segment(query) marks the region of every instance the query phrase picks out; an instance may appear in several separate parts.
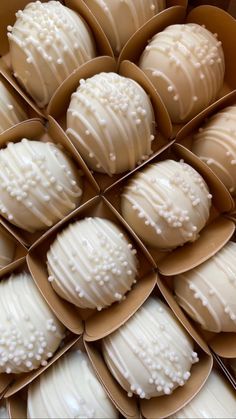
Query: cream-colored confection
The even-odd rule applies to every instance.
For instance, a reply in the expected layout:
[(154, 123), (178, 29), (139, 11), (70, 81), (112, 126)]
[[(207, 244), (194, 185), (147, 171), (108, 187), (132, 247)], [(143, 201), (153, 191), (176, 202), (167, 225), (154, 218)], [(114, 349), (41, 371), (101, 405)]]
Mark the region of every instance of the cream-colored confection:
[(47, 105), (56, 90), (69, 75), (77, 68), (87, 61), (95, 57), (95, 46), (92, 34), (89, 28), (81, 16), (77, 14), (72, 10), (64, 6), (58, 1), (51, 1), (43, 3), (36, 1), (28, 4), (23, 11), (19, 10), (16, 14), (16, 21), (13, 27), (8, 26), (8, 36), (10, 47), (11, 62), (15, 77), (19, 82), (33, 98), (40, 108)]
[(197, 267), (183, 274), (176, 276), (174, 282), (174, 288), (177, 300), (179, 304), (189, 315), (192, 318), (201, 325), (203, 329), (217, 333), (222, 332), (236, 332), (236, 266), (235, 262), (236, 258), (236, 243), (232, 242), (228, 242), (217, 254)]
[(192, 151), (203, 161), (209, 166), (220, 179), (231, 193), (234, 195), (236, 194), (236, 106), (229, 106), (209, 119), (209, 120), (204, 126), (200, 128), (198, 133), (194, 136), (194, 140), (192, 146)]
[(123, 192), (121, 200), (121, 210), (124, 218), (132, 228), (137, 235), (147, 244), (154, 247), (164, 249), (173, 248), (183, 244), (189, 241), (195, 241), (198, 237), (200, 231), (205, 225), (208, 219), (211, 202), (211, 196), (205, 182), (198, 172), (186, 163), (170, 160), (166, 160), (148, 166), (143, 170), (135, 174), (128, 183)]
[(1, 407), (0, 405), (0, 419), (9, 419), (9, 415), (6, 407), (4, 406), (6, 405), (2, 405)]
[(72, 94), (71, 101), (67, 113), (67, 134), (77, 148), (90, 169), (111, 175), (133, 169), (136, 165), (147, 159), (152, 153), (151, 143), (154, 139), (155, 125), (155, 118), (151, 102), (147, 94), (141, 86), (132, 80), (114, 73), (100, 73), (86, 80), (80, 80), (80, 84), (76, 92)]
[(102, 344), (103, 355), (109, 369), (121, 386), (127, 391), (129, 396), (136, 394), (141, 398), (149, 399), (153, 397), (170, 394), (179, 386), (183, 386), (191, 375), (190, 370), (193, 363), (198, 362), (198, 357), (197, 353), (193, 351), (193, 342), (169, 308), (157, 298), (151, 297), (144, 304), (126, 323), (110, 335), (103, 339)]
[(227, 419), (236, 417), (236, 397), (233, 391), (229, 385), (226, 381), (217, 371), (213, 369), (205, 384), (198, 394), (182, 409), (169, 418), (174, 419), (187, 419), (191, 418), (218, 419)]
[(9, 278), (0, 281), (0, 373), (15, 373), (17, 374), (30, 371), (38, 368), (47, 365), (47, 360), (52, 357), (59, 345), (64, 335), (64, 328), (54, 315), (37, 288), (31, 276), (28, 273), (12, 274)]
[(16, 243), (14, 242), (13, 238), (11, 238), (9, 234), (7, 234), (0, 226), (0, 269), (11, 263), (13, 261), (16, 247)]
[(145, 23), (155, 15), (160, 12), (166, 7), (166, 0), (85, 0), (85, 2), (96, 18), (103, 29), (110, 43), (115, 54), (119, 54), (122, 48), (132, 35)]
[(3, 217), (7, 219), (13, 224), (27, 231), (32, 232), (50, 227), (74, 209), (79, 204), (82, 194), (80, 174), (70, 157), (58, 146), (52, 143), (24, 139), (17, 143), (8, 143), (7, 147), (0, 150), (0, 212)]
[(82, 418), (103, 418), (114, 419), (119, 417), (119, 413), (112, 404), (102, 386), (98, 380), (91, 366), (87, 355), (79, 350), (73, 349), (64, 355), (43, 374), (29, 386), (28, 392), (27, 417), (32, 419), (35, 418)]
[(25, 111), (20, 105), (10, 92), (7, 89), (3, 82), (0, 81), (0, 133), (1, 133), (11, 127), (27, 119), (27, 115)]
[(221, 43), (217, 38), (217, 34), (213, 34), (204, 27), (194, 23), (187, 24), (179, 24), (168, 26), (164, 31), (160, 32), (154, 36), (146, 47), (140, 59), (139, 65), (144, 72), (148, 75), (161, 97), (170, 115), (172, 122), (177, 123), (183, 123), (188, 121), (205, 108), (216, 99), (219, 92), (223, 84), (224, 74), (225, 68), (224, 55)]
[(230, 365), (236, 377), (236, 359), (232, 359), (231, 361), (230, 359)]
[(57, 293), (63, 298), (81, 308), (96, 308), (99, 310), (110, 305), (116, 301), (120, 301), (127, 292), (136, 281), (137, 265), (136, 251), (132, 246), (124, 235), (121, 229), (112, 222), (106, 219), (95, 217), (90, 217), (69, 225), (65, 230), (58, 234), (55, 240), (52, 244), (47, 254), (47, 263), (49, 275), (48, 279)]

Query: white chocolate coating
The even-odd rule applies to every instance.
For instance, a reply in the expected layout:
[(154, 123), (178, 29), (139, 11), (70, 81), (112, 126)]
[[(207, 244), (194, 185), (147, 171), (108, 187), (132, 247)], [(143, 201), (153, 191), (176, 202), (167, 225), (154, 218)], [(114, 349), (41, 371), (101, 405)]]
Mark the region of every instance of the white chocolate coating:
[(208, 219), (211, 201), (211, 196), (205, 182), (198, 172), (186, 163), (170, 160), (166, 160), (148, 166), (143, 170), (135, 174), (126, 186), (122, 195), (121, 204), (122, 215), (138, 236), (147, 244), (154, 247), (162, 249), (168, 249), (176, 247), (190, 241), (194, 241), (198, 238), (198, 234), (205, 225)]
[(61, 297), (82, 308), (96, 308), (99, 310), (110, 305), (116, 301), (120, 301), (127, 291), (131, 289), (132, 284), (136, 282), (137, 264), (136, 251), (129, 242), (122, 232), (122, 230), (112, 222), (106, 219), (95, 217), (90, 217), (71, 224), (58, 235), (52, 244), (47, 254), (47, 263), (49, 275), (49, 280), (55, 290)]
[(29, 386), (28, 393), (27, 417), (32, 419), (35, 418), (69, 418), (89, 418), (103, 418), (114, 419), (119, 417), (119, 413), (112, 404), (102, 386), (98, 380), (91, 366), (87, 355), (79, 350), (74, 349), (68, 352), (57, 361), (51, 367)]
[(2, 227), (0, 227), (0, 269), (11, 263), (13, 261), (16, 247), (16, 244), (14, 240), (10, 235), (6, 233)]
[(207, 164), (220, 179), (231, 193), (232, 195), (236, 195), (236, 106), (229, 106), (211, 117), (204, 126), (200, 128), (198, 133), (194, 136), (194, 140), (192, 146), (192, 152), (196, 154), (199, 158)]
[(7, 147), (0, 150), (0, 212), (3, 217), (7, 219), (13, 224), (27, 231), (32, 232), (50, 227), (74, 209), (79, 204), (82, 193), (80, 176), (79, 172), (71, 158), (55, 144), (24, 139), (20, 142), (16, 143), (8, 143)]
[(103, 29), (110, 43), (115, 54), (118, 55), (122, 48), (132, 35), (145, 23), (155, 15), (160, 12), (165, 8), (166, 0), (91, 0), (85, 0), (85, 2), (96, 18)]
[(8, 35), (10, 46), (11, 63), (15, 76), (19, 82), (32, 97), (39, 107), (43, 107), (47, 105), (55, 91), (70, 74), (77, 68), (87, 61), (95, 57), (95, 47), (93, 37), (89, 28), (83, 19), (72, 10), (64, 6), (58, 1), (51, 1), (43, 3), (36, 1), (28, 4), (23, 11), (19, 10), (16, 14), (17, 19), (13, 27), (8, 26)]
[(122, 387), (128, 392), (128, 396), (136, 394), (141, 398), (147, 399), (165, 394), (170, 394), (179, 386), (183, 386), (191, 375), (190, 370), (193, 363), (198, 362), (198, 358), (197, 353), (193, 351), (193, 342), (187, 333), (168, 307), (158, 299), (151, 297), (144, 304), (124, 325), (110, 335), (103, 339), (103, 354), (108, 367), (113, 375)]
[(236, 243), (229, 241), (217, 254), (199, 266), (183, 274), (176, 276), (174, 282), (174, 288), (177, 300), (180, 305), (189, 315), (192, 318), (201, 325), (203, 329), (217, 333), (222, 332), (236, 332), (236, 267), (235, 263), (236, 257)]
[(10, 92), (8, 91), (3, 82), (0, 81), (0, 133), (4, 132), (4, 131), (13, 126), (27, 119), (27, 115), (25, 111), (19, 104)]
[(236, 397), (232, 389), (227, 382), (217, 371), (213, 369), (210, 375), (205, 384), (198, 394), (194, 397), (192, 401), (189, 403), (182, 409), (169, 418), (173, 419), (187, 419), (191, 418), (218, 419), (227, 419), (236, 417)]
[(0, 373), (15, 373), (17, 374), (30, 371), (38, 368), (47, 365), (47, 360), (52, 357), (59, 345), (64, 335), (64, 327), (57, 319), (41, 295), (30, 275), (26, 273), (12, 274), (8, 279), (4, 279), (0, 281), (0, 329), (1, 333), (0, 338)]
[(75, 93), (72, 94), (71, 101), (67, 113), (67, 133), (80, 153), (90, 169), (110, 175), (120, 173), (133, 169), (136, 165), (145, 160), (152, 154), (151, 143), (154, 139), (155, 119), (151, 102), (147, 94), (141, 86), (134, 81), (114, 73), (100, 73), (86, 80), (80, 80), (80, 85)]
[(173, 123), (183, 123), (188, 121), (205, 108), (217, 98), (217, 95), (223, 84), (225, 67), (223, 50), (221, 45), (221, 41), (217, 41), (217, 35), (213, 34), (203, 27), (194, 23), (172, 25), (155, 35), (145, 49), (140, 59), (139, 66), (148, 75), (161, 97), (169, 113), (171, 119)]

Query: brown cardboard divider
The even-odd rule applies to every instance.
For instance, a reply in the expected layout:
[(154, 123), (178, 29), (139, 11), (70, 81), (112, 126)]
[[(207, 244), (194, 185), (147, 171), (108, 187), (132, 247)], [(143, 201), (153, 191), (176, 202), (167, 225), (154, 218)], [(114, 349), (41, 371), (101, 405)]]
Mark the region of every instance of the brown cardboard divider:
[[(184, 7), (178, 6), (172, 7), (163, 11), (151, 19), (139, 30), (134, 34), (126, 44), (120, 54), (118, 62), (119, 64), (124, 60), (129, 60), (137, 64), (142, 52), (150, 39), (157, 33), (164, 30), (169, 25), (180, 23), (196, 23), (204, 26), (213, 33), (217, 33), (220, 41), (222, 41), (222, 46), (224, 51), (226, 71), (225, 69), (224, 83), (218, 95), (217, 100), (223, 97), (236, 88), (235, 74), (236, 70), (236, 62), (233, 58), (232, 39), (235, 39), (236, 35), (236, 23), (234, 18), (225, 11), (214, 6), (205, 5), (194, 8), (185, 18), (185, 11)], [(173, 124), (173, 131), (175, 135), (185, 124)]]
[[(98, 57), (86, 63), (78, 69), (70, 76), (65, 81), (56, 91), (49, 104), (47, 110), (47, 114), (53, 117), (64, 131), (66, 130), (66, 113), (70, 103), (71, 95), (77, 88), (81, 79), (87, 79), (101, 72), (117, 72), (117, 65), (114, 59), (105, 55), (104, 57)], [(156, 119), (157, 128), (155, 138), (152, 144), (153, 152), (149, 159), (142, 163), (139, 167), (145, 164), (157, 155), (163, 147), (170, 144), (172, 133), (172, 125), (169, 116), (163, 103), (160, 97), (144, 73), (136, 66), (133, 63), (125, 61), (120, 68), (119, 74), (134, 80), (143, 87), (151, 99)], [(104, 191), (112, 185), (124, 177), (126, 173), (115, 175), (111, 177), (106, 174), (91, 171), (96, 182), (99, 188)], [(72, 140), (71, 139), (76, 149), (77, 143)], [(132, 170), (137, 170), (137, 166), (136, 168)]]
[[(4, 6), (1, 7), (0, 24), (0, 40), (1, 38), (0, 52), (0, 72), (13, 86), (17, 91), (36, 112), (39, 116), (43, 117), (45, 114), (45, 109), (40, 109), (22, 87), (17, 82), (12, 73), (10, 56), (9, 51), (9, 45), (7, 35), (7, 26), (9, 25), (13, 26), (16, 19), (15, 14), (18, 10), (23, 9), (31, 0), (12, 0), (9, 2), (5, 2)], [(101, 55), (108, 55), (113, 57), (113, 53), (109, 43), (102, 29), (84, 2), (77, 0), (67, 0), (65, 5), (81, 15), (88, 24), (93, 33), (98, 53)], [(42, 2), (47, 2), (47, 0), (42, 0)]]
[(28, 385), (47, 369), (55, 362), (77, 342), (78, 338), (78, 336), (70, 335), (67, 339), (62, 347), (57, 350), (54, 356), (53, 356), (45, 367), (42, 367), (28, 374), (23, 374), (11, 384), (4, 395), (4, 399), (10, 397), (14, 395)]
[[(167, 276), (182, 273), (198, 265), (216, 253), (229, 239), (233, 235), (235, 228), (234, 222), (221, 214), (232, 210), (232, 200), (226, 189), (219, 180), (207, 166), (200, 161), (200, 159), (183, 146), (175, 143), (170, 149), (164, 149), (162, 153), (155, 157), (151, 162), (152, 163), (171, 158), (175, 160), (183, 159), (187, 163), (198, 171), (203, 177), (208, 185), (213, 197), (210, 217), (205, 227), (201, 230), (199, 238), (195, 242), (186, 244), (171, 251), (162, 251), (149, 246), (144, 246), (149, 257), (161, 273)], [(124, 187), (130, 179), (132, 172), (111, 188), (105, 192), (105, 196), (112, 206), (122, 218), (120, 200)], [(133, 236), (142, 243), (131, 227), (127, 227)]]
[(137, 282), (126, 295), (126, 299), (118, 303), (114, 303), (109, 307), (105, 309), (105, 314), (101, 311), (80, 309), (58, 296), (49, 282), (46, 264), (46, 255), (52, 242), (54, 241), (58, 233), (64, 229), (68, 224), (85, 217), (94, 216), (105, 218), (115, 222), (126, 233), (126, 229), (122, 219), (117, 217), (115, 213), (103, 197), (98, 196), (93, 198), (72, 213), (52, 228), (45, 236), (40, 238), (31, 248), (27, 257), (27, 263), (30, 271), (38, 287), (51, 308), (60, 321), (71, 331), (76, 334), (81, 333), (81, 317), (85, 322), (85, 328), (88, 321), (88, 330), (93, 338), (97, 337), (98, 330), (102, 330), (103, 335), (110, 333), (110, 328), (116, 328), (129, 314), (127, 306), (132, 306), (130, 310), (134, 310), (137, 305), (143, 302), (145, 298), (151, 291), (155, 282), (155, 278), (149, 276), (153, 268), (143, 249), (142, 245), (138, 242), (133, 241), (137, 251), (137, 256), (139, 263), (139, 269), (137, 277)]
[(236, 392), (236, 378), (232, 371), (232, 369), (230, 369), (230, 364), (229, 366), (228, 361), (229, 360), (225, 360), (221, 358), (213, 352), (213, 357), (215, 361), (215, 362), (218, 366), (223, 372), (226, 377), (229, 381), (230, 383), (233, 387)]
[[(46, 141), (54, 142), (54, 143), (63, 145), (64, 150), (66, 150), (75, 162), (78, 168), (82, 173), (83, 192), (80, 205), (89, 200), (98, 193), (98, 188), (93, 178), (90, 173), (86, 168), (83, 161), (72, 144), (68, 139), (55, 121), (50, 117), (46, 128), (41, 120), (35, 118), (21, 123), (17, 125), (10, 130), (8, 130), (8, 135), (5, 135), (2, 139), (0, 136), (0, 147), (4, 147), (7, 142), (18, 142), (23, 138), (27, 138), (31, 140)], [(10, 231), (13, 236), (25, 246), (30, 246), (41, 236), (45, 234), (45, 230), (39, 231), (35, 233), (30, 233), (20, 228), (15, 226), (3, 217), (1, 216), (1, 223)]]
[(208, 342), (208, 344), (215, 353), (221, 357), (226, 358), (236, 358), (236, 333), (225, 333), (223, 332), (219, 334), (215, 334), (214, 338)]
[[(180, 409), (194, 397), (204, 384), (212, 368), (213, 360), (210, 351), (205, 343), (189, 322), (180, 308), (175, 301), (171, 292), (163, 286), (157, 275), (157, 285), (153, 292), (167, 303), (178, 319), (183, 326), (191, 336), (195, 342), (200, 361), (191, 367), (191, 376), (188, 382), (182, 387), (177, 388), (171, 395), (156, 397), (149, 400), (140, 399), (139, 403), (142, 415), (145, 419), (165, 418)], [(100, 340), (102, 336), (98, 337), (96, 341), (88, 342), (85, 333), (84, 341), (88, 354), (97, 373), (110, 395), (113, 402), (124, 416), (131, 418), (136, 417), (135, 409), (138, 397), (129, 398), (126, 393), (111, 374), (106, 365), (103, 359), (100, 346)], [(137, 312), (139, 307), (135, 308)]]
[(5, 228), (2, 224), (0, 219), (0, 230), (3, 230), (5, 234), (7, 233), (8, 235), (12, 240), (15, 244), (15, 249), (13, 261), (7, 265), (0, 269), (0, 279), (4, 276), (21, 266), (23, 262), (25, 262), (26, 255), (27, 253), (27, 249), (7, 230)]

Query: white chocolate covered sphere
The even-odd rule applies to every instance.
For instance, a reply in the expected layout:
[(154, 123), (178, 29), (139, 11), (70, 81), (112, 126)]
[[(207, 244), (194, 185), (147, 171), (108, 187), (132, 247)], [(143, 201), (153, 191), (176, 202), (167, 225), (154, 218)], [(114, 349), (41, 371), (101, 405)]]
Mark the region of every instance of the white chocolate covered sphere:
[(166, 0), (98, 0), (85, 0), (85, 2), (96, 18), (103, 29), (110, 43), (115, 54), (118, 55), (122, 48), (132, 35), (145, 23), (155, 15), (160, 12), (165, 8)]
[(91, 366), (87, 355), (79, 350), (73, 349), (64, 355), (36, 380), (29, 386), (28, 393), (27, 417), (32, 418), (69, 418), (89, 418), (103, 418), (114, 419), (119, 417), (119, 413), (112, 404), (102, 386), (98, 380)]
[(63, 298), (81, 308), (96, 308), (99, 310), (110, 305), (116, 301), (120, 301), (125, 294), (131, 289), (132, 284), (136, 282), (137, 264), (136, 251), (129, 242), (117, 225), (106, 219), (95, 217), (90, 217), (69, 225), (67, 228), (60, 233), (52, 244), (47, 254), (47, 263), (49, 275), (49, 280), (57, 293)]
[(122, 387), (128, 392), (128, 396), (136, 394), (141, 398), (147, 399), (165, 394), (170, 394), (179, 386), (183, 386), (191, 375), (190, 371), (192, 364), (198, 361), (197, 353), (193, 351), (193, 342), (187, 333), (168, 307), (158, 299), (151, 297), (144, 304), (126, 323), (110, 335), (103, 339), (102, 344), (103, 355), (110, 371)]
[(236, 106), (230, 106), (211, 117), (205, 125), (199, 129), (199, 132), (194, 136), (194, 140), (192, 146), (192, 152), (194, 153), (211, 168), (224, 184), (230, 192), (234, 195), (236, 194)]
[(10, 92), (7, 89), (3, 82), (0, 81), (0, 133), (1, 133), (11, 127), (27, 119), (27, 114)]
[(228, 383), (217, 371), (213, 369), (208, 378), (206, 382), (200, 391), (186, 406), (169, 418), (174, 419), (181, 419), (198, 418), (213, 419), (211, 418), (220, 419), (227, 419), (236, 417), (236, 397), (233, 390)]
[(11, 263), (13, 261), (16, 247), (16, 244), (11, 236), (4, 231), (2, 227), (0, 227), (0, 269)]
[(187, 24), (178, 24), (169, 26), (163, 31), (155, 35), (145, 49), (140, 59), (139, 66), (147, 75), (151, 80), (161, 97), (169, 113), (171, 119), (173, 123), (183, 123), (188, 121), (205, 108), (215, 100), (223, 84), (225, 67), (223, 50), (221, 44), (213, 34), (202, 26), (194, 23)]
[(64, 327), (57, 319), (41, 295), (30, 275), (26, 273), (12, 274), (8, 279), (0, 280), (0, 373), (15, 373), (17, 374), (30, 371), (38, 368), (47, 365), (47, 360), (52, 357), (59, 345), (64, 335)]
[(77, 68), (95, 56), (95, 47), (92, 33), (82, 17), (81, 17), (72, 10), (64, 6), (58, 1), (51, 1), (43, 3), (36, 1), (28, 4), (23, 11), (19, 10), (16, 14), (17, 19), (13, 27), (8, 26), (8, 35), (10, 46), (11, 63), (15, 76), (19, 82), (32, 97), (39, 107), (43, 107), (47, 105), (56, 90), (69, 75)]
[(152, 154), (151, 144), (154, 138), (154, 128), (155, 130), (154, 114), (151, 102), (147, 94), (141, 86), (132, 80), (114, 73), (100, 73), (86, 80), (80, 80), (80, 85), (75, 93), (72, 94), (71, 101), (67, 113), (67, 133), (80, 153), (90, 169), (110, 175), (121, 173), (133, 169), (136, 165), (145, 160)]
[(82, 193), (80, 175), (78, 170), (70, 157), (55, 144), (24, 139), (20, 142), (16, 143), (8, 143), (7, 147), (0, 150), (0, 212), (3, 217), (7, 219), (13, 224), (27, 231), (32, 232), (50, 227), (74, 209), (79, 204)]
[(197, 267), (183, 274), (176, 276), (174, 282), (174, 289), (178, 303), (189, 315), (193, 319), (202, 326), (203, 329), (213, 332), (236, 332), (236, 266), (235, 262), (236, 258), (236, 243), (230, 241), (214, 256)]
[(164, 249), (173, 248), (183, 244), (189, 241), (194, 241), (198, 238), (198, 234), (205, 225), (208, 219), (211, 201), (211, 196), (204, 180), (192, 167), (185, 163), (172, 160), (166, 160), (148, 166), (143, 170), (134, 175), (128, 183), (123, 192), (121, 202), (121, 210), (124, 218), (132, 228), (137, 235), (147, 244), (154, 247)]

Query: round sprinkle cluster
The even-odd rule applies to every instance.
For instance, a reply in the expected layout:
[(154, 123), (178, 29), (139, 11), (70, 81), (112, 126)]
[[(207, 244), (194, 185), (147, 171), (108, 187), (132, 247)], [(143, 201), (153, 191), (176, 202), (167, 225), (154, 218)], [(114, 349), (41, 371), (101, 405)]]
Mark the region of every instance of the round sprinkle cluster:
[(143, 88), (134, 81), (128, 78), (123, 77), (115, 73), (100, 73), (86, 80), (80, 80), (80, 85), (77, 90), (72, 95), (70, 104), (67, 113), (67, 134), (73, 141), (90, 169), (100, 172), (111, 175), (133, 169), (136, 165), (147, 159), (152, 153), (151, 144), (154, 139), (155, 127), (154, 112), (149, 98)]
[(103, 339), (103, 354), (108, 367), (123, 388), (127, 391), (129, 396), (136, 394), (141, 398), (149, 398), (164, 395), (169, 395), (179, 386), (183, 386), (191, 376), (190, 369), (192, 364), (198, 362), (198, 355), (193, 349), (193, 343), (185, 331), (175, 318), (169, 308), (159, 300), (151, 297), (144, 304), (124, 325), (107, 337)]
[(47, 365), (47, 360), (53, 356), (53, 354), (59, 345), (64, 335), (64, 328), (56, 318), (41, 296), (30, 275), (26, 273), (20, 273), (22, 274), (12, 275), (7, 279), (0, 281), (0, 305), (1, 309), (0, 328), (0, 372), (9, 374), (27, 372), (35, 369), (41, 366)]
[(118, 227), (112, 222), (106, 219), (94, 217), (89, 217), (70, 225), (60, 233), (52, 244), (47, 254), (47, 263), (49, 275), (48, 279), (59, 295), (79, 307), (84, 308), (95, 308), (99, 310), (112, 304), (113, 302), (122, 300), (127, 292), (136, 281), (137, 265), (136, 251)]

